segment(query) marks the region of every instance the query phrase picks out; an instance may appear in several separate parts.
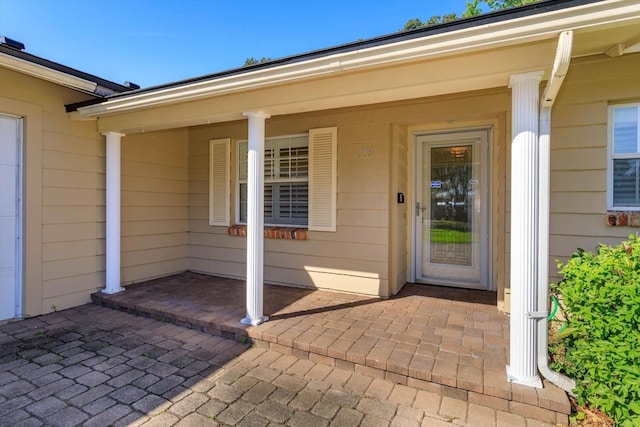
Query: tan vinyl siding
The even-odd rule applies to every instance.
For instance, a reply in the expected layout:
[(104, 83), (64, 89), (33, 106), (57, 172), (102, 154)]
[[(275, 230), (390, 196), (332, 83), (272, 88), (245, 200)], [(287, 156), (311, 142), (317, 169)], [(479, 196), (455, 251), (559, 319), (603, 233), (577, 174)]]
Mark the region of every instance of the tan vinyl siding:
[(63, 111), (43, 113), (43, 168), (42, 219), (43, 223), (42, 270), (43, 281), (42, 312), (63, 309), (74, 305), (79, 301), (88, 302), (90, 293), (102, 288), (104, 279), (104, 178), (104, 144), (97, 133), (93, 122), (71, 122)]
[(188, 155), (187, 130), (179, 130), (149, 133), (127, 136), (122, 139), (122, 191), (121, 195), (122, 235), (121, 243), (122, 259), (122, 283), (126, 285), (153, 278), (187, 270), (188, 186)]
[[(337, 232), (310, 231), (308, 241), (265, 239), (265, 282), (321, 288), (383, 296), (388, 296), (398, 291), (408, 279), (410, 260), (411, 191), (412, 134), (413, 130), (445, 130), (478, 126), (503, 127), (510, 99), (505, 89), (450, 96), (273, 118), (266, 122), (266, 137), (303, 133), (310, 129), (334, 126), (338, 128), (338, 165)], [(246, 238), (227, 235), (227, 227), (208, 226), (208, 140), (222, 138), (232, 138), (232, 212), (235, 208), (236, 141), (248, 137), (246, 120), (232, 123), (192, 127), (189, 136), (189, 207), (189, 269), (224, 276), (242, 278), (246, 275)], [(494, 148), (494, 161), (505, 158), (497, 152), (504, 149), (504, 129), (496, 130), (494, 141), (503, 141)], [(498, 242), (498, 232), (504, 232), (504, 216), (496, 215), (494, 222), (494, 242)], [(503, 166), (491, 166), (495, 177), (504, 176)], [(493, 198), (504, 198), (504, 187), (496, 186)], [(397, 204), (397, 192), (405, 193), (405, 204)], [(494, 283), (499, 272), (494, 271)], [(498, 204), (503, 210), (504, 200)], [(235, 211), (231, 217), (235, 223)]]
[(85, 100), (89, 97), (60, 86), (4, 69), (0, 69), (0, 111), (24, 117), (25, 128), (24, 147), (25, 184), (24, 193), (25, 248), (24, 269), (25, 315), (32, 316), (89, 302), (89, 295), (101, 287), (104, 281), (103, 216), (98, 206), (104, 198), (104, 166), (100, 166), (100, 156), (104, 157), (104, 148), (94, 122), (72, 122), (64, 110), (64, 104)]
[(550, 256), (549, 260), (551, 280), (559, 280), (555, 259), (565, 261), (578, 248), (594, 251), (599, 243), (616, 244), (637, 230), (629, 227), (611, 227), (607, 225), (605, 213), (607, 208), (607, 132), (608, 106), (612, 103), (640, 101), (640, 86), (637, 79), (640, 74), (640, 54), (631, 54), (612, 59), (603, 55), (573, 60), (566, 79), (553, 110), (552, 120), (551, 189)]
[[(105, 252), (105, 142), (94, 121), (72, 121), (64, 110), (65, 104), (86, 100), (88, 96), (44, 81), (0, 68), (0, 111), (25, 118), (25, 256), (25, 314), (31, 316), (90, 302), (90, 294), (104, 287)], [(122, 279), (124, 284), (182, 271), (187, 268), (188, 182), (187, 130), (129, 136), (122, 139)]]
[[(337, 232), (309, 231), (309, 240), (299, 241), (265, 239), (265, 282), (310, 287), (325, 288), (376, 295), (386, 295), (388, 287), (388, 235), (389, 229), (388, 194), (390, 135), (389, 123), (349, 123), (353, 114), (327, 114), (267, 121), (267, 137), (301, 133), (313, 128), (338, 126), (338, 165)], [(226, 227), (208, 226), (207, 209), (208, 195), (207, 144), (210, 139), (230, 137), (234, 141), (246, 138), (246, 123), (239, 122), (224, 126), (204, 126), (191, 129), (190, 136), (190, 234), (189, 269), (233, 277), (244, 277), (246, 273), (246, 238), (228, 236)], [(236, 144), (232, 141), (232, 205), (235, 209)], [(362, 147), (370, 148), (371, 155), (362, 157)]]
[[(390, 226), (390, 259), (391, 277), (395, 278), (390, 282), (389, 295), (396, 294), (409, 277), (409, 241), (408, 237), (409, 225), (408, 213), (413, 211), (408, 207), (409, 198), (409, 165), (408, 134), (406, 126), (399, 126), (395, 125), (392, 129), (392, 147), (390, 193), (389, 197), (391, 217)], [(405, 199), (403, 204), (397, 202), (398, 193), (402, 193)]]

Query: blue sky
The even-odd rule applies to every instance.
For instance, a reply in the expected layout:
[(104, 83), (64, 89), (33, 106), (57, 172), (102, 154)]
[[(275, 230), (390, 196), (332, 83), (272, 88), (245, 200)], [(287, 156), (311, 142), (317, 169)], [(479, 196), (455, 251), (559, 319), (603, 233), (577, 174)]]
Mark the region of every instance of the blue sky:
[(119, 83), (129, 80), (146, 87), (238, 67), (249, 57), (281, 57), (396, 32), (410, 18), (426, 19), (430, 16), (463, 11), (466, 0), (192, 0), (0, 0), (0, 34), (23, 42), (28, 52)]

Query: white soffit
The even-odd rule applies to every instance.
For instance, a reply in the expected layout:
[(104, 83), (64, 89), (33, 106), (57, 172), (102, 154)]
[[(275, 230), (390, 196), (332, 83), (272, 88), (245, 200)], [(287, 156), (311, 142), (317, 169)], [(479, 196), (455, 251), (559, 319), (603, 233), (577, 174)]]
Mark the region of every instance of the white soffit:
[(605, 54), (611, 57), (621, 56), (625, 54), (634, 53), (640, 52), (640, 34), (623, 42), (621, 42), (616, 44), (607, 50)]

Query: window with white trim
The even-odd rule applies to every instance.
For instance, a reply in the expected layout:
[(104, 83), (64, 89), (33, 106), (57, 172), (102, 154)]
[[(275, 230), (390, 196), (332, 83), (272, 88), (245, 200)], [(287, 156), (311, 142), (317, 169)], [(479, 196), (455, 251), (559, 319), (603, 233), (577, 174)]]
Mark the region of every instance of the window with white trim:
[[(337, 127), (309, 129), (308, 133), (283, 137), (265, 139), (265, 225), (278, 226), (292, 226), (317, 231), (336, 232), (337, 213)], [(246, 223), (247, 210), (248, 146), (247, 141), (241, 141), (236, 145), (237, 170), (235, 183), (231, 184), (230, 174), (231, 166), (231, 138), (210, 140), (209, 163), (209, 224), (213, 226), (229, 226), (231, 215), (230, 189), (235, 185), (236, 201), (236, 224)]]
[(640, 103), (609, 106), (609, 144), (608, 151), (609, 155), (608, 172), (608, 204), (610, 209), (619, 209), (624, 210), (640, 208)]
[[(264, 166), (264, 221), (265, 225), (306, 227), (308, 223), (309, 201), (309, 138), (307, 134), (282, 137), (270, 138), (265, 139)], [(238, 223), (247, 223), (247, 189), (248, 167), (248, 141), (239, 141), (238, 146), (238, 178), (237, 183), (238, 205)]]

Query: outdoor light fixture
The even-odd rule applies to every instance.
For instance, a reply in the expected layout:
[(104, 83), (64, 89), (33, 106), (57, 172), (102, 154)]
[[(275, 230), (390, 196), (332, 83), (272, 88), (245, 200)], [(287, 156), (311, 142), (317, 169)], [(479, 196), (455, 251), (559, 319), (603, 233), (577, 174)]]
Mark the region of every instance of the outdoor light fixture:
[(458, 146), (456, 147), (451, 147), (449, 150), (451, 155), (458, 159), (464, 157), (467, 151), (467, 147)]

